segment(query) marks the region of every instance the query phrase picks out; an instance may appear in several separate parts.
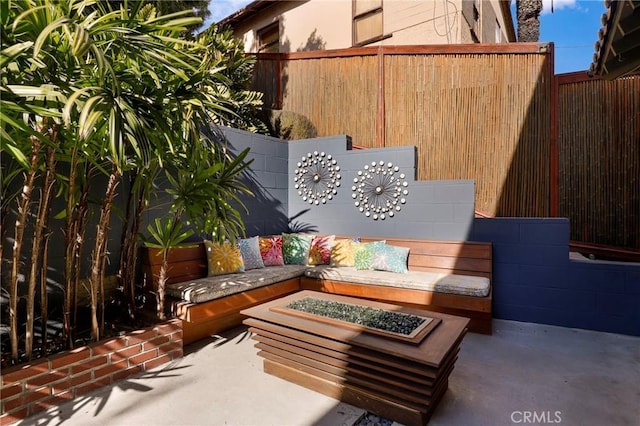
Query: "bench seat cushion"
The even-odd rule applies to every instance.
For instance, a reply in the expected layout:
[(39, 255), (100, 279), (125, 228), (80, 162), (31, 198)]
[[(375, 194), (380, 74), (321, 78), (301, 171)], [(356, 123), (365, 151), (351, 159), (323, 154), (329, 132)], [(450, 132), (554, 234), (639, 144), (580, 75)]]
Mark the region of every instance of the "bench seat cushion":
[(354, 283), (395, 287), (469, 296), (480, 297), (487, 297), (490, 292), (490, 280), (484, 277), (461, 275), (446, 274), (422, 271), (410, 271), (406, 273), (398, 273), (374, 270), (357, 270), (352, 267), (317, 266), (308, 268), (305, 272), (305, 276), (311, 278)]
[(271, 266), (263, 268), (250, 270), (243, 273), (222, 275), (202, 278), (194, 280), (166, 285), (166, 291), (167, 295), (194, 303), (200, 303), (220, 298), (226, 296), (302, 276), (307, 266), (301, 265), (285, 265), (281, 266)]

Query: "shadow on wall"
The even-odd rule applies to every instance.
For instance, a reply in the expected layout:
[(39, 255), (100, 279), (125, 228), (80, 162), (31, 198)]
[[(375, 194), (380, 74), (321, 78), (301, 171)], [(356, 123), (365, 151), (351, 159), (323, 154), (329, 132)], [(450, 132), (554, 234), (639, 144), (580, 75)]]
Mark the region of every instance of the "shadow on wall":
[[(326, 41), (321, 37), (323, 36), (317, 34), (317, 29), (313, 29), (304, 45), (301, 45), (294, 51), (299, 52), (303, 52), (325, 50), (326, 46)], [(288, 95), (288, 67), (289, 61), (281, 61), (280, 82), (281, 100), (285, 100)], [(285, 39), (281, 45), (280, 52), (293, 52), (290, 39)], [(279, 105), (280, 108), (283, 108), (283, 105)]]
[[(266, 124), (270, 134), (281, 139), (290, 140), (307, 139), (317, 137), (317, 130), (315, 125), (304, 115), (291, 111), (282, 110), (282, 99), (286, 97), (288, 80), (287, 72), (288, 60), (282, 64), (283, 67), (280, 74), (280, 79), (282, 98), (277, 101), (268, 105), (277, 109), (264, 109), (261, 119)], [(317, 29), (314, 29), (307, 40), (306, 44), (302, 45), (296, 49), (297, 52), (321, 50), (325, 49), (326, 43), (322, 37), (317, 34)], [(286, 39), (280, 46), (280, 52), (288, 52), (292, 51), (290, 39)], [(285, 19), (281, 18), (281, 24)]]
[[(252, 160), (251, 166), (242, 173), (241, 179), (252, 194), (240, 194), (239, 198), (244, 207), (235, 203), (234, 207), (240, 211), (246, 227), (246, 236), (275, 234), (287, 231), (289, 227), (286, 199), (287, 190), (286, 165), (284, 178), (277, 176), (282, 173), (277, 162), (278, 158), (267, 154), (267, 152), (274, 153), (268, 149), (269, 140), (264, 140), (262, 144), (256, 144), (250, 140), (246, 145), (241, 142), (234, 146), (233, 137), (228, 137), (220, 128), (210, 128), (216, 141), (224, 141), (228, 149), (228, 155), (233, 157), (247, 147), (252, 148), (246, 160)], [(264, 184), (268, 179), (269, 185)]]
[(243, 195), (240, 198), (248, 212), (258, 212), (259, 219), (247, 215), (245, 210), (241, 209), (246, 227), (246, 236), (278, 234), (286, 231), (289, 227), (289, 220), (284, 212), (285, 208), (283, 203), (272, 195), (267, 187), (265, 188), (252, 170), (249, 169), (243, 174), (242, 179), (253, 194), (253, 196)]
[[(513, 113), (506, 116), (512, 119), (520, 119), (518, 139), (513, 147), (504, 147), (502, 158), (504, 163), (500, 166), (507, 169), (502, 187), (495, 186), (498, 192), (494, 195), (496, 200), (495, 209), (495, 216), (504, 217), (551, 217), (551, 158), (552, 154), (551, 149), (551, 93), (552, 89), (551, 80), (553, 72), (550, 65), (551, 57), (547, 55), (537, 74), (535, 85), (530, 87), (531, 95), (522, 107), (525, 112), (522, 118)], [(480, 207), (480, 211), (487, 211)], [(514, 102), (523, 102), (521, 99)]]
[(311, 224), (297, 221), (297, 219), (305, 214), (311, 210), (309, 209), (304, 209), (290, 218), (288, 222), (288, 232), (295, 233), (318, 233), (318, 227)]

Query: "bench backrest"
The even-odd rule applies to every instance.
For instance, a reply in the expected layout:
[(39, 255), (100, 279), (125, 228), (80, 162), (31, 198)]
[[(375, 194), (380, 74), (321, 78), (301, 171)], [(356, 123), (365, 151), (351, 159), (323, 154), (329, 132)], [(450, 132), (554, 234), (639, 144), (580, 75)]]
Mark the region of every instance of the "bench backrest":
[[(361, 242), (367, 242), (385, 239), (388, 244), (410, 248), (408, 266), (410, 270), (418, 270), (466, 275), (471, 275), (492, 278), (492, 244), (483, 242), (422, 240), (401, 238), (361, 237)], [(207, 266), (206, 253), (203, 242), (189, 248), (181, 248), (171, 249), (169, 257), (168, 284), (187, 281), (207, 276)], [(156, 289), (162, 256), (157, 254), (160, 250), (156, 249), (144, 248), (143, 253), (143, 269), (148, 289)], [(337, 238), (349, 238), (344, 235)]]
[[(207, 276), (208, 268), (204, 242), (183, 245), (184, 247), (171, 248), (168, 255), (168, 259), (167, 284), (183, 282)], [(146, 288), (149, 290), (153, 290), (157, 289), (157, 283), (162, 261), (162, 255), (159, 249), (143, 247), (142, 252), (143, 271)]]
[(401, 238), (361, 237), (361, 242), (367, 242), (379, 240), (386, 240), (387, 244), (410, 248), (408, 266), (410, 270), (416, 270), (478, 276), (492, 278), (492, 244), (483, 242), (422, 240)]

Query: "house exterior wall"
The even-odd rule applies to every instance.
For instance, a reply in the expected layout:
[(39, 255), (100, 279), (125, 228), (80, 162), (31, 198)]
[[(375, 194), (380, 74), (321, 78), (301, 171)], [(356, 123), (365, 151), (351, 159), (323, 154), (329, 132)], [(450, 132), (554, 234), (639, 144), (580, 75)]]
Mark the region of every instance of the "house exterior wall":
[(382, 41), (383, 45), (441, 44), (461, 43), (460, 30), (459, 32), (461, 16), (460, 2), (409, 1), (389, 1), (383, 2), (384, 33), (393, 36)]
[[(281, 2), (274, 2), (273, 5), (257, 13), (248, 16), (244, 19), (233, 26), (233, 32), (235, 37), (243, 41), (245, 48), (245, 52), (258, 52), (258, 43), (257, 32), (261, 29), (277, 21), (280, 16), (280, 21), (286, 20), (288, 11), (300, 7), (306, 1), (283, 1)], [(283, 39), (282, 24), (280, 24), (280, 32), (281, 40)], [(281, 43), (281, 48), (280, 52), (283, 52)]]
[[(248, 15), (233, 25), (234, 34), (245, 43), (245, 52), (258, 52), (258, 31), (279, 19), (280, 33), (280, 53), (289, 52), (348, 48), (353, 46), (352, 27), (353, 9), (351, 0), (276, 1), (272, 6)], [(471, 43), (475, 41), (470, 33), (474, 23), (469, 21), (473, 7), (473, 2), (469, 0), (460, 0), (449, 2), (403, 0), (383, 1), (383, 31), (384, 39), (368, 45), (407, 45)], [(492, 44), (496, 39), (496, 22), (500, 24), (502, 42), (510, 41), (505, 20), (498, 0), (477, 1), (477, 6), (480, 17), (475, 31), (479, 42)]]
[(331, 0), (327, 1), (311, 0), (296, 8), (289, 10), (281, 19), (281, 52), (287, 52), (317, 50), (326, 50), (350, 47), (352, 38), (351, 23), (352, 8), (351, 1), (339, 0)]
[[(515, 35), (510, 39), (507, 28), (514, 24), (506, 21), (501, 9), (500, 1), (496, 0), (486, 0), (482, 1), (462, 0), (460, 5), (461, 9), (460, 18), (461, 21), (460, 30), (461, 43), (465, 43), (474, 42), (473, 35), (474, 33), (480, 43), (515, 42)], [(474, 22), (474, 5), (479, 13), (479, 19)], [(500, 41), (497, 42), (496, 29), (499, 25), (500, 35)]]

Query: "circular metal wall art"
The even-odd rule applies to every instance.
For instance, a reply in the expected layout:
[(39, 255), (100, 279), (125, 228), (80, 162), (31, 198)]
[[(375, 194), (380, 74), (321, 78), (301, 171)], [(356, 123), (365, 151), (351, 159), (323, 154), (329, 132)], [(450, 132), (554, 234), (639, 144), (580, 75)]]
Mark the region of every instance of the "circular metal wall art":
[(373, 162), (369, 165), (365, 165), (363, 169), (357, 172), (352, 189), (352, 197), (355, 201), (355, 206), (367, 217), (371, 217), (375, 220), (395, 217), (394, 216), (397, 212), (401, 211), (401, 206), (406, 203), (406, 197), (408, 194), (408, 183), (406, 182), (404, 173), (399, 173), (399, 167), (394, 165), (390, 162), (385, 164), (384, 160), (377, 163)]
[(304, 201), (314, 205), (325, 204), (337, 194), (337, 189), (340, 185), (340, 168), (337, 164), (337, 161), (328, 153), (315, 151), (302, 157), (301, 161), (297, 163), (297, 168), (294, 172), (294, 186), (298, 193)]

